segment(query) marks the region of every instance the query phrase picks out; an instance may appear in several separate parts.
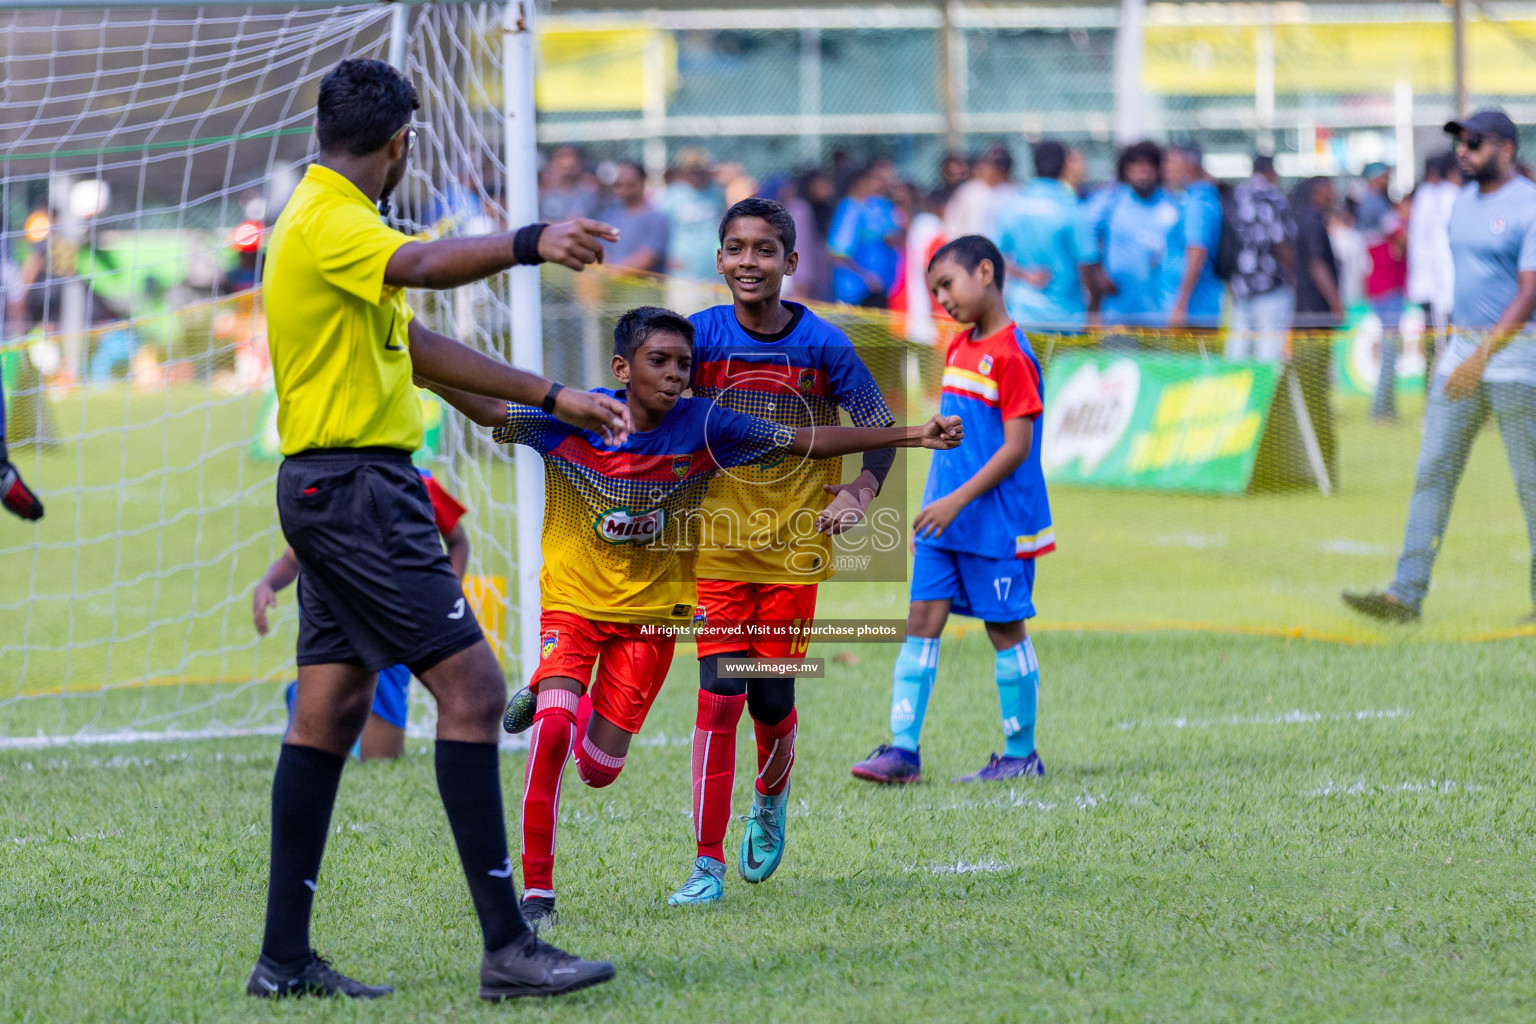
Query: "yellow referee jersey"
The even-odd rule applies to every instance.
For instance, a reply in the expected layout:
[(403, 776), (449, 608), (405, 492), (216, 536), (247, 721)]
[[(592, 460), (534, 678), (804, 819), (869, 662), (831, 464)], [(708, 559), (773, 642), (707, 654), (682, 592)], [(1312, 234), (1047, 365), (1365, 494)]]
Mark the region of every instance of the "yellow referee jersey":
[(316, 163), (310, 167), (272, 229), (263, 275), (263, 301), (279, 409), (278, 428), (284, 456), (315, 448), (382, 446), (414, 451), (423, 441), (423, 417), (413, 384), (406, 329), (413, 314), (402, 289), (384, 285), (384, 268), (396, 249), (413, 239), (383, 224), (376, 206), (345, 177)]

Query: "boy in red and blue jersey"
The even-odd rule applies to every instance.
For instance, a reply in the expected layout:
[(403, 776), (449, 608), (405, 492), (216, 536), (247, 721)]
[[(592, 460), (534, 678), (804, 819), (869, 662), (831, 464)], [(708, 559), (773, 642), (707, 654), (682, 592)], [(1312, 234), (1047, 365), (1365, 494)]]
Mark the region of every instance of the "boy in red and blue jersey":
[(949, 345), (943, 378), (941, 414), (963, 416), (969, 436), (964, 448), (934, 454), (921, 510), (914, 522), (915, 550), (907, 638), (895, 666), (891, 718), (892, 743), (881, 746), (851, 769), (854, 776), (881, 783), (918, 782), (920, 777), (919, 735), (938, 668), (940, 634), (951, 611), (982, 619), (996, 652), (994, 665), (1005, 740), (1004, 756), (993, 754), (986, 766), (954, 781), (986, 781), (1045, 775), (1034, 738), (1039, 686), (1038, 664), (1024, 621), (1035, 614), (1032, 596), (1037, 558), (1055, 549), (1050, 510), (1034, 427), (1043, 410), (1040, 366), (1026, 337), (1008, 317), (1002, 291), (1004, 262), (994, 243), (974, 234), (947, 243), (930, 261), (927, 280), (934, 297), (958, 322), (972, 324)]
[[(747, 882), (763, 882), (776, 870), (783, 856), (785, 815), (798, 726), (793, 676), (743, 678), (719, 672), (720, 658), (802, 659), (809, 641), (769, 638), (743, 630), (746, 624), (807, 627), (814, 621), (818, 584), (833, 575), (831, 536), (848, 530), (862, 518), (894, 462), (894, 449), (866, 452), (860, 475), (843, 485), (841, 459), (761, 463), (718, 477), (704, 502), (699, 562), (699, 599), (710, 625), (697, 644), (700, 686), (691, 760), (692, 818), (696, 851), (692, 874), (668, 901), (677, 906), (714, 902), (723, 894), (724, 848), (735, 778), (736, 732), (744, 709), (751, 715), (758, 753), (752, 805), (738, 856), (738, 871)], [(709, 308), (690, 317), (696, 331), (693, 394), (736, 412), (761, 417), (792, 428), (836, 426), (844, 409), (855, 427), (885, 428), (894, 422), (879, 389), (845, 333), (800, 304), (782, 300), (783, 281), (797, 268), (795, 223), (778, 202), (755, 197), (735, 204), (720, 221), (717, 268), (732, 293), (732, 303)]]
[(477, 423), (495, 427), (494, 440), (525, 445), (539, 452), (547, 466), (541, 573), (541, 659), (529, 688), (513, 696), (505, 720), (509, 732), (532, 728), (522, 808), (523, 915), (536, 928), (554, 916), (553, 858), (560, 783), (566, 760), (573, 756), (583, 783), (604, 787), (616, 780), (670, 666), (676, 637), (667, 627), (692, 626), (698, 604), (695, 572), (701, 529), (700, 507), (716, 474), (763, 461), (832, 459), (849, 453), (896, 446), (951, 447), (961, 442), (960, 421), (936, 418), (922, 426), (873, 429), (829, 426), (792, 427), (731, 411), (706, 399), (681, 397), (692, 372), (694, 329), (689, 321), (667, 310), (643, 306), (622, 315), (614, 331), (613, 373), (626, 387), (616, 392), (594, 389), (626, 403), (636, 427), (621, 445), (611, 448), (595, 433), (567, 425), (545, 412), (434, 386), (434, 390)]

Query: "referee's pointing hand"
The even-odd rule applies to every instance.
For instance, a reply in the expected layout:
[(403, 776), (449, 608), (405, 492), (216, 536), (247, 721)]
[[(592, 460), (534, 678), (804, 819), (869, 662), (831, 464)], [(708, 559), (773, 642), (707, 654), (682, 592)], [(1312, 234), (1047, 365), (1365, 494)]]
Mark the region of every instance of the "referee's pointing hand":
[(549, 225), (539, 234), (538, 253), (547, 262), (557, 263), (580, 272), (586, 264), (602, 262), (603, 256), (602, 242), (616, 242), (619, 237), (618, 229), (605, 223), (589, 219), (581, 218)]
[(609, 445), (622, 446), (633, 427), (632, 417), (626, 405), (611, 397), (566, 387), (555, 396), (554, 417), (565, 422), (600, 434)]

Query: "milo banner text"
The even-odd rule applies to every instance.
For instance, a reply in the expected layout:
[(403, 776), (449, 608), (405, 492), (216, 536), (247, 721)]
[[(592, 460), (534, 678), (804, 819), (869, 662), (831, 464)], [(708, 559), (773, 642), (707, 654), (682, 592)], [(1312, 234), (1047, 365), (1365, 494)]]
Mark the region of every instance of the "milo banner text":
[(1285, 369), (1281, 364), (1208, 360), (1197, 356), (1067, 351), (1054, 356), (1046, 373), (1042, 460), (1046, 476), (1051, 483), (1210, 493), (1242, 493), (1248, 489)]

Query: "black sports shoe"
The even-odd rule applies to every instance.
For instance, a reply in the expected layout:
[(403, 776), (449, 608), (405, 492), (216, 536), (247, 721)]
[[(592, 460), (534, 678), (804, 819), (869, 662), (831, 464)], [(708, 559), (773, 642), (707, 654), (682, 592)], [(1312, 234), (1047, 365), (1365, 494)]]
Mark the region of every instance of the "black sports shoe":
[(261, 955), (247, 982), (246, 991), (248, 995), (263, 998), (281, 998), (310, 995), (329, 998), (342, 995), (354, 998), (373, 999), (393, 993), (392, 986), (372, 986), (364, 984), (337, 972), (325, 958), (319, 956), (312, 950), (308, 958), (293, 965), (280, 965), (265, 955)]
[(540, 940), (531, 932), (499, 950), (484, 953), (480, 969), (480, 997), (492, 1001), (515, 997), (560, 995), (611, 980), (616, 973), (613, 964), (601, 961), (589, 961), (565, 952)]
[(521, 911), (523, 918), (535, 933), (546, 927), (556, 926), (559, 922), (555, 906), (555, 898), (542, 896), (525, 896), (521, 903)]
[(537, 708), (537, 697), (528, 687), (523, 687), (513, 694), (508, 703), (504, 713), (503, 726), (505, 732), (515, 735), (523, 733), (532, 726)]
[(1386, 591), (1361, 593), (1344, 591), (1341, 596), (1345, 604), (1356, 611), (1382, 621), (1401, 624), (1417, 622), (1421, 616), (1419, 610), (1404, 603)]

